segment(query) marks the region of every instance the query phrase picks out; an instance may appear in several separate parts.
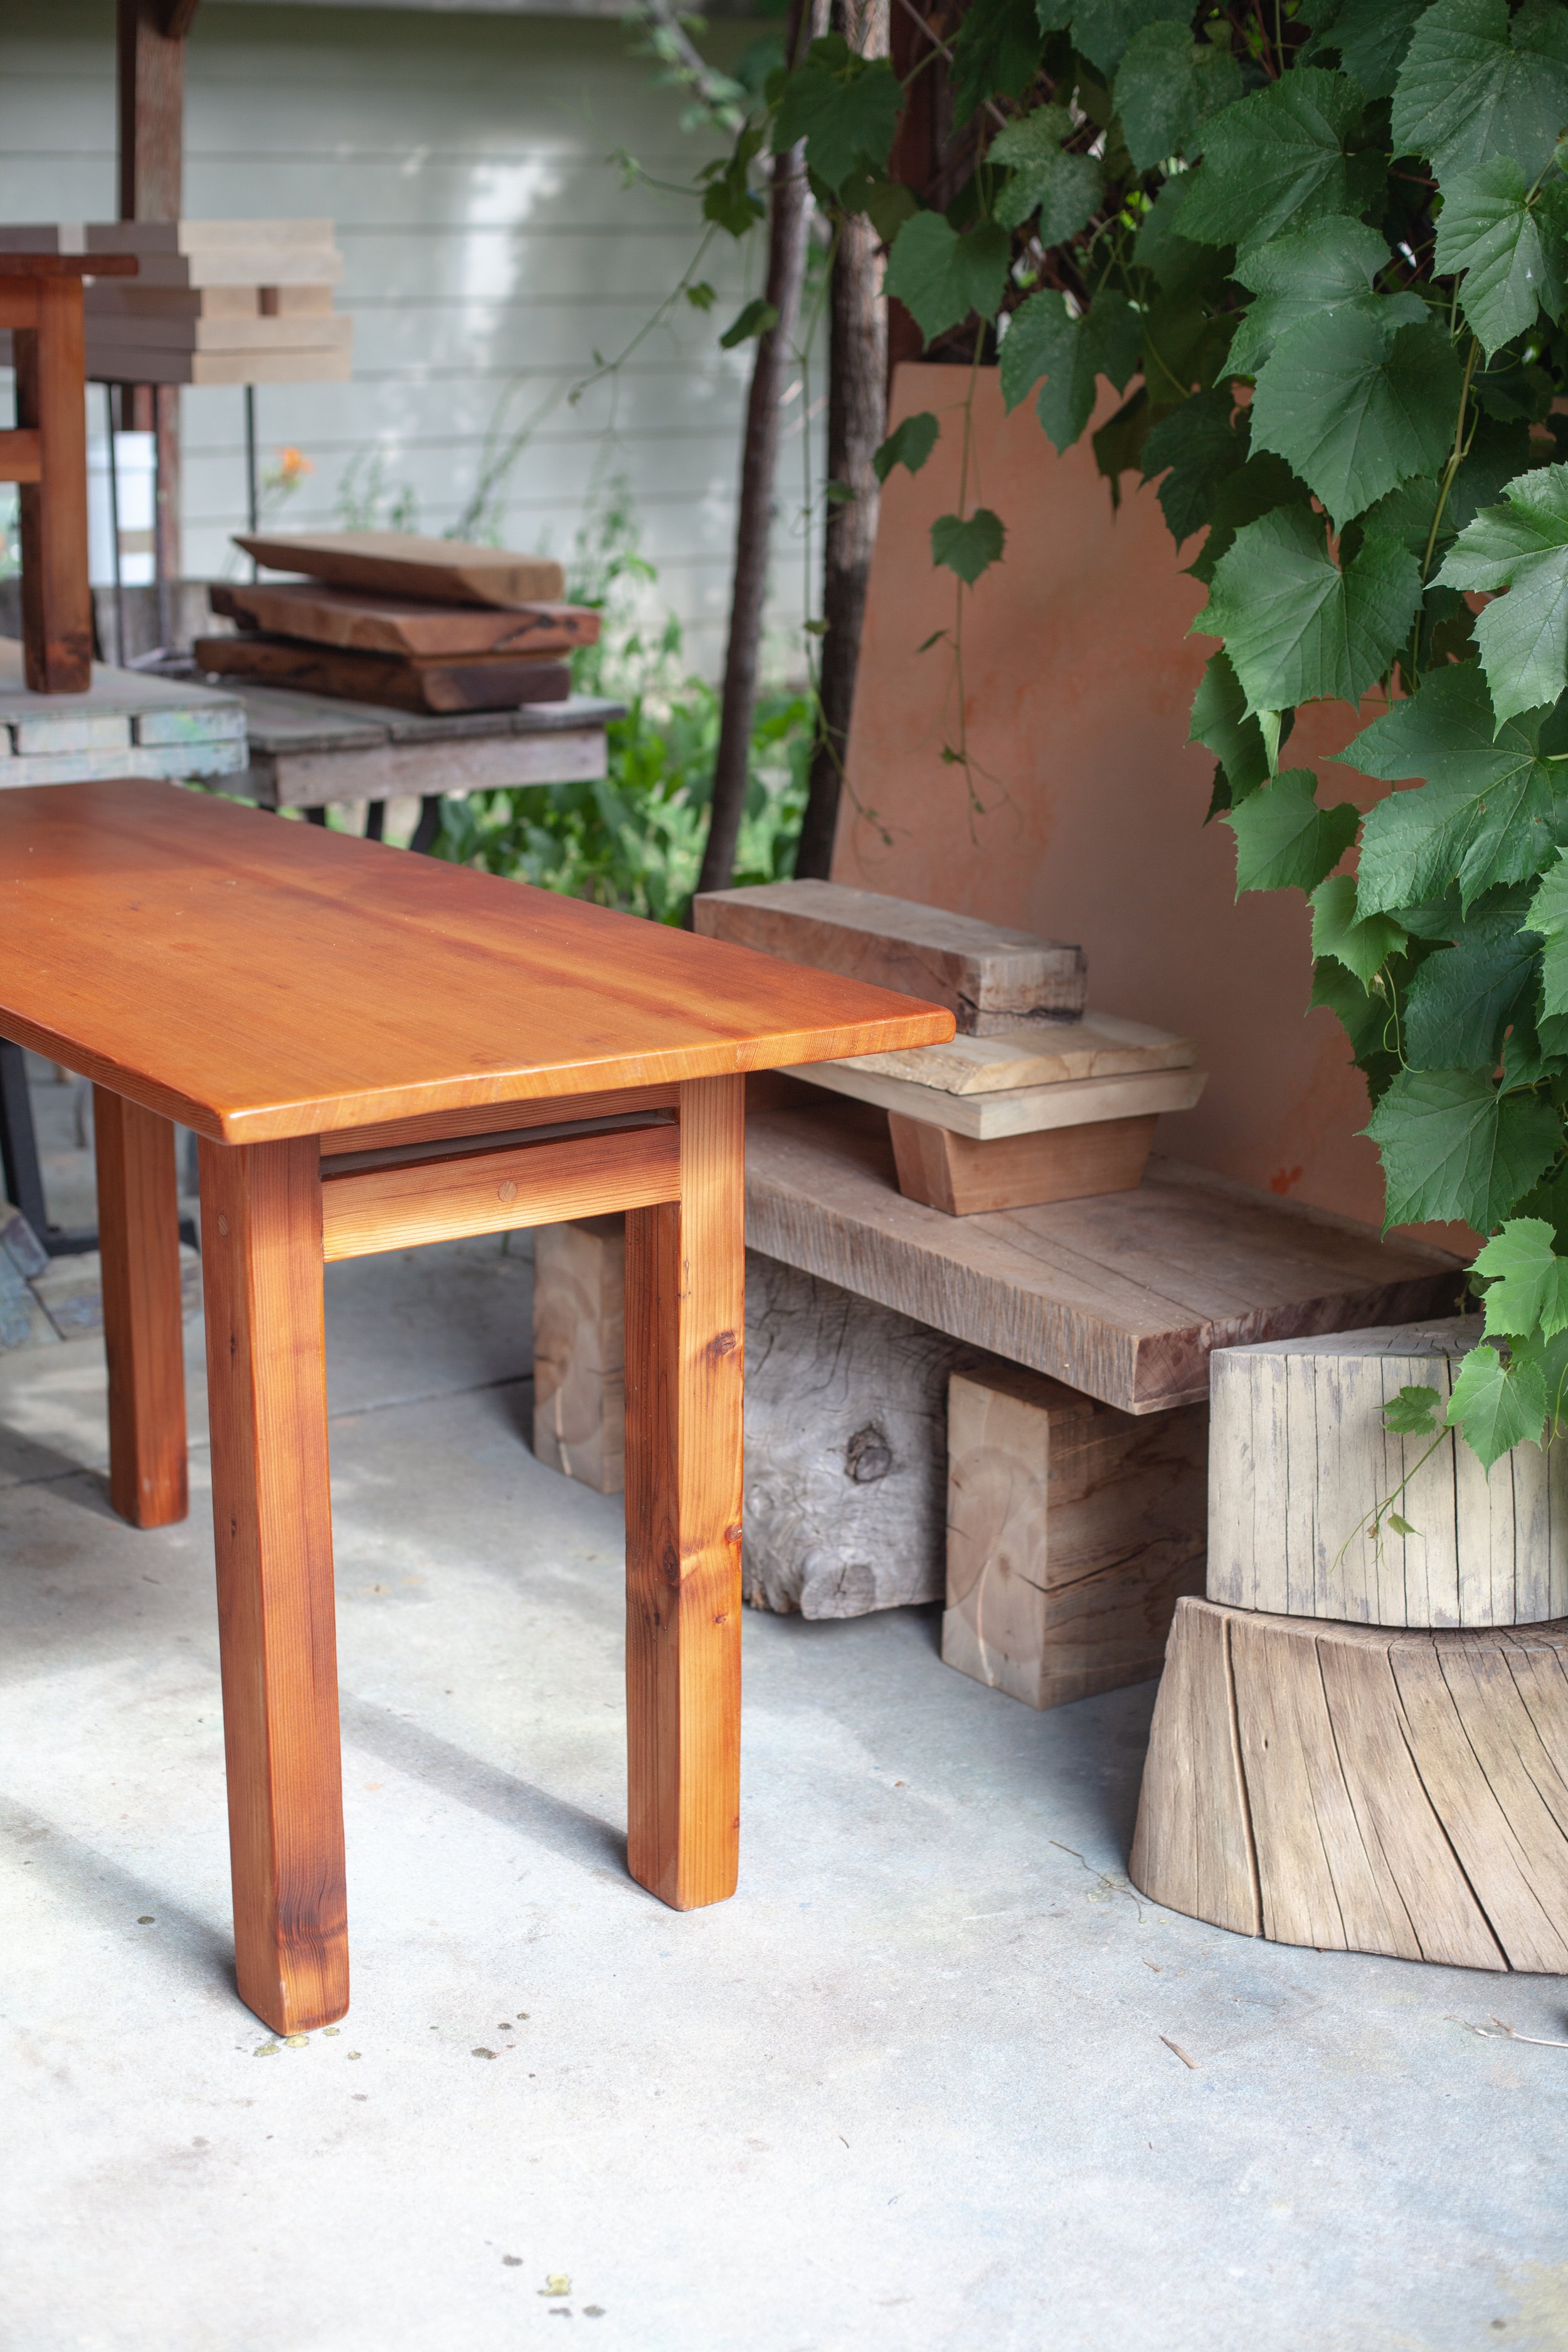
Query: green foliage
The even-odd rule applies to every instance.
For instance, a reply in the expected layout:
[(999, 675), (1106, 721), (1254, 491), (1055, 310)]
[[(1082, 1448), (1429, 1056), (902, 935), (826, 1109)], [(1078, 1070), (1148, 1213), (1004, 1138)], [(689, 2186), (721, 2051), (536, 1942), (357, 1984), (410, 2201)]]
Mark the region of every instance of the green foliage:
[(1311, 894), (1313, 915), (1311, 941), (1314, 957), (1333, 959), (1344, 965), (1367, 989), (1393, 956), (1407, 946), (1407, 935), (1391, 917), (1378, 913), (1362, 915), (1358, 903), (1356, 877), (1338, 874), (1322, 882)]
[(1204, 634), (1221, 636), (1251, 711), (1274, 711), (1319, 698), (1356, 700), (1384, 672), (1409, 629), (1422, 591), (1418, 565), (1404, 550), (1383, 540), (1370, 541), (1351, 563), (1339, 564), (1329, 551), (1321, 520), (1302, 505), (1267, 515), (1240, 530), (1215, 572), (1208, 604), (1192, 625)]
[(1037, 233), (1044, 243), (1054, 245), (1079, 233), (1093, 216), (1103, 194), (1103, 169), (1093, 156), (1064, 152), (1063, 142), (1072, 133), (1072, 120), (1066, 109), (1048, 105), (1009, 125), (991, 142), (990, 162), (1008, 167), (1009, 176), (997, 199), (994, 216), (1001, 226), (1016, 230), (1037, 216)]
[(970, 586), (1002, 556), (1005, 534), (1002, 520), (994, 511), (982, 507), (964, 518), (951, 514), (938, 518), (930, 528), (933, 562), (951, 571)]
[(1347, 802), (1326, 811), (1316, 805), (1316, 775), (1307, 768), (1280, 772), (1227, 813), (1225, 819), (1236, 834), (1237, 851), (1237, 896), (1248, 890), (1299, 887), (1310, 897), (1342, 857), (1354, 837), (1358, 821), (1356, 809)]
[(853, 177), (880, 174), (887, 165), (902, 98), (901, 87), (886, 59), (868, 60), (856, 54), (841, 34), (832, 33), (812, 41), (801, 66), (787, 79), (773, 121), (773, 146), (780, 153), (804, 140), (807, 167), (817, 181), (836, 194)]
[(1477, 641), (1498, 721), (1521, 711), (1556, 703), (1568, 687), (1568, 465), (1554, 465), (1523, 475), (1508, 486), (1505, 504), (1487, 509), (1461, 531), (1437, 576), (1438, 584), (1462, 589), (1510, 592), (1489, 604), (1477, 623)]
[(1385, 167), (1375, 151), (1358, 150), (1363, 111), (1360, 93), (1343, 76), (1302, 67), (1229, 108), (1210, 125), (1205, 155), (1182, 209), (1182, 234), (1189, 239), (1250, 249), (1321, 217), (1347, 214), (1359, 217), (1378, 196)]
[(1447, 1418), (1451, 1424), (1462, 1426), (1467, 1439), (1487, 1468), (1520, 1442), (1540, 1443), (1547, 1411), (1546, 1387), (1540, 1365), (1519, 1355), (1506, 1365), (1497, 1349), (1485, 1342), (1471, 1349), (1463, 1359), (1455, 1381)]
[(1526, 1337), (1538, 1330), (1549, 1337), (1568, 1328), (1568, 1258), (1556, 1253), (1554, 1228), (1543, 1219), (1524, 1217), (1509, 1219), (1476, 1256), (1475, 1272), (1488, 1281), (1484, 1296), (1485, 1330), (1489, 1335)]
[(1439, 1412), (1442, 1402), (1439, 1391), (1431, 1386), (1405, 1384), (1383, 1410), (1384, 1424), (1393, 1434), (1432, 1437), (1440, 1425)]
[(1143, 173), (1175, 156), (1195, 159), (1202, 152), (1205, 124), (1242, 95), (1241, 71), (1229, 54), (1206, 42), (1194, 42), (1184, 22), (1159, 21), (1141, 28), (1129, 43), (1116, 75), (1115, 103), (1129, 152), (1136, 168)]
[(1441, 184), (1497, 155), (1510, 156), (1531, 180), (1546, 168), (1568, 115), (1568, 16), (1550, 0), (1531, 0), (1511, 18), (1506, 0), (1438, 0), (1417, 19), (1394, 94), (1392, 133), (1394, 152), (1429, 159)]
[(1533, 192), (1516, 158), (1506, 153), (1494, 156), (1470, 172), (1455, 174), (1445, 185), (1433, 263), (1439, 274), (1464, 277), (1459, 297), (1464, 316), (1488, 357), (1532, 326), (1541, 308), (1555, 321), (1562, 317), (1563, 292), (1563, 184)]
[(1047, 291), (1031, 295), (1014, 314), (1000, 354), (1000, 384), (1006, 407), (1016, 408), (1044, 377), (1037, 410), (1050, 439), (1061, 450), (1079, 439), (1092, 410), (1097, 375), (1104, 374), (1121, 391), (1138, 364), (1139, 326), (1136, 313), (1124, 297), (1111, 289), (1101, 293), (1087, 314), (1074, 315), (1062, 293)]
[(779, 314), (775, 307), (761, 298), (755, 298), (747, 303), (729, 328), (719, 339), (721, 349), (733, 349), (745, 341), (759, 337), (768, 332), (778, 324)]
[(902, 420), (874, 454), (871, 464), (879, 482), (885, 482), (895, 466), (903, 465), (911, 474), (918, 473), (929, 458), (940, 436), (940, 422), (931, 412), (920, 412)]
[(994, 318), (999, 309), (1009, 268), (1010, 248), (1006, 233), (994, 222), (982, 222), (966, 233), (957, 232), (943, 215), (921, 211), (906, 221), (893, 244), (887, 274), (887, 291), (905, 304), (929, 341), (963, 322), (977, 310), (984, 319)]

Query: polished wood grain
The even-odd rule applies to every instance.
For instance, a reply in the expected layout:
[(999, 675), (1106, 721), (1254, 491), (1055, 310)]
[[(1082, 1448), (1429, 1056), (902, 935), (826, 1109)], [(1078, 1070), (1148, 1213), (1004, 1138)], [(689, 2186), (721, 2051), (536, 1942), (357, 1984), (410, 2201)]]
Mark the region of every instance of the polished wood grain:
[(525, 1129), (567, 1119), (575, 1120), (678, 1108), (679, 1087), (673, 1085), (520, 1102), (418, 1116), (413, 1118), (342, 1130), (321, 1138), (324, 1173), (330, 1173), (331, 1160), (368, 1150)]
[(664, 1083), (946, 1039), (952, 1014), (869, 987), (559, 896), (153, 782), (26, 789), (0, 793), (0, 1031), (209, 1137), (237, 1143), (317, 1134), (432, 1112)]
[(133, 1526), (149, 1528), (178, 1522), (188, 1514), (187, 1454), (174, 1132), (167, 1120), (100, 1087), (95, 1090), (94, 1116), (104, 1328), (110, 1397), (110, 1487), (112, 1508)]
[(84, 331), (80, 279), (75, 274), (41, 277), (36, 287), (37, 327), (15, 335), (16, 425), (38, 435), (37, 478), (23, 483), (19, 495), (22, 571), (22, 629), (26, 687), (49, 694), (85, 693), (91, 679), (92, 621), (88, 560)]
[(1005, 1211), (1132, 1190), (1142, 1181), (1158, 1122), (1155, 1113), (981, 1140), (889, 1111), (888, 1122), (900, 1192), (952, 1216)]
[(326, 1175), (322, 1187), (324, 1255), (328, 1261), (633, 1209), (677, 1199), (680, 1187), (680, 1130), (671, 1124), (446, 1157), (350, 1173)]
[(318, 1152), (310, 1139), (230, 1149), (202, 1139), (200, 1160), (214, 1509), (237, 1982), (241, 1999), (278, 2032), (309, 2031), (340, 2018), (348, 2005), (348, 1960), (323, 1337), (321, 1213)]
[(635, 1878), (676, 1909), (719, 1902), (733, 1893), (738, 1873), (742, 1391), (744, 1328), (743, 1079), (737, 1076), (698, 1081), (682, 1087), (680, 1202), (627, 1215), (625, 1267), (627, 1551), (628, 1864)]

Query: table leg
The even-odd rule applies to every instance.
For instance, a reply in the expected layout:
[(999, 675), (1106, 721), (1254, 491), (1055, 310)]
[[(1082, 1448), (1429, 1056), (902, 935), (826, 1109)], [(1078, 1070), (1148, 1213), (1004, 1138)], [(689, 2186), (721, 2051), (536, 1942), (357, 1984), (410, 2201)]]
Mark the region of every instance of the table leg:
[(348, 2006), (348, 1961), (323, 1338), (321, 1209), (318, 1147), (313, 1139), (231, 1148), (201, 1139), (200, 1163), (214, 1502), (237, 1979), (241, 1998), (277, 2032), (310, 2030), (341, 2017)]
[(187, 1456), (174, 1134), (170, 1120), (102, 1087), (94, 1087), (94, 1117), (105, 1342), (108, 1363), (111, 1506), (130, 1524), (148, 1529), (183, 1520), (187, 1513)]
[(44, 279), (37, 282), (38, 324), (36, 331), (17, 333), (16, 350), (17, 424), (37, 428), (40, 436), (39, 481), (21, 488), (22, 624), (26, 685), (37, 694), (82, 693), (90, 688), (92, 615), (88, 555), (83, 298), (79, 279)]
[(626, 1476), (627, 1519), (628, 1864), (635, 1878), (680, 1910), (722, 1900), (735, 1891), (738, 1863), (742, 1461), (744, 1292), (743, 1077), (689, 1081), (680, 1087), (680, 1202), (627, 1213), (626, 1265)]

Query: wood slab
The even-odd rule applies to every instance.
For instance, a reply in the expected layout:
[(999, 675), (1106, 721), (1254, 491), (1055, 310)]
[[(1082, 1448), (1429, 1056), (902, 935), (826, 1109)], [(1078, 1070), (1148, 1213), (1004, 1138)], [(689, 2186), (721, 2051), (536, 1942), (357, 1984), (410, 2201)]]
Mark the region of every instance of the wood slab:
[[(1462, 1357), (1482, 1339), (1481, 1317), (1473, 1316), (1220, 1350), (1210, 1367), (1214, 1412), (1207, 1597), (1219, 1602), (1287, 1614), (1389, 1625), (1489, 1626), (1552, 1621), (1568, 1615), (1568, 1454), (1561, 1445), (1521, 1445), (1488, 1472), (1451, 1431), (1433, 1448), (1430, 1436), (1400, 1438), (1384, 1428), (1382, 1411), (1405, 1384), (1436, 1389), (1445, 1412)], [(1393, 1508), (1416, 1532), (1405, 1536), (1384, 1523), (1374, 1538), (1369, 1522), (1394, 1498)]]
[(598, 642), (602, 615), (591, 607), (545, 603), (524, 608), (443, 604), (407, 597), (376, 596), (317, 584), (258, 582), (212, 584), (207, 593), (212, 611), (248, 627), (316, 644), (375, 653), (435, 656), (512, 654), (557, 654)]
[(458, 657), (401, 656), (304, 644), (293, 639), (247, 633), (230, 636), (195, 639), (192, 651), (198, 667), (209, 673), (428, 713), (506, 710), (528, 702), (564, 701), (572, 689), (568, 664), (539, 654), (496, 654)]
[(1189, 1066), (1196, 1061), (1195, 1041), (1116, 1016), (1090, 1012), (1070, 1024), (1037, 1024), (985, 1036), (956, 1035), (948, 1045), (874, 1057), (852, 1057), (837, 1066), (873, 1074), (955, 1096), (990, 1094), (1073, 1080), (1106, 1077)]
[(861, 984), (797, 968), (559, 895), (163, 784), (120, 783), (0, 793), (0, 1033), (217, 1141), (250, 1143), (320, 1134), (423, 1113), (739, 1074), (802, 1058), (939, 1040), (951, 1016)]
[(983, 1141), (891, 1112), (888, 1123), (900, 1192), (952, 1216), (966, 1216), (1133, 1190), (1142, 1182), (1154, 1139), (1157, 1116), (1124, 1117)]
[(181, 354), (244, 353), (316, 351), (348, 352), (354, 339), (353, 316), (330, 310), (305, 316), (265, 314), (258, 310), (226, 316), (204, 312), (170, 315), (147, 312), (106, 314), (94, 305), (86, 311), (88, 340), (95, 353), (110, 348)]
[(1408, 1239), (1381, 1240), (1371, 1228), (1159, 1158), (1135, 1192), (956, 1219), (900, 1195), (888, 1140), (852, 1124), (859, 1107), (846, 1106), (846, 1116), (829, 1109), (760, 1111), (748, 1121), (748, 1239), (751, 1246), (1130, 1412), (1148, 1412), (1207, 1399), (1209, 1354), (1217, 1346), (1422, 1318), (1453, 1310), (1465, 1269), (1448, 1254)]
[(561, 601), (565, 583), (562, 566), (548, 560), (485, 546), (394, 531), (345, 531), (305, 534), (236, 534), (236, 543), (268, 570), (303, 573), (342, 587), (474, 604), (524, 606)]
[(693, 924), (698, 932), (793, 961), (910, 992), (953, 1011), (963, 1034), (988, 1035), (1028, 1023), (1074, 1019), (1084, 1011), (1088, 982), (1083, 950), (942, 909), (818, 880), (800, 880), (700, 895), (693, 903)]
[(922, 1123), (978, 1141), (1027, 1136), (1050, 1130), (1184, 1110), (1196, 1105), (1207, 1082), (1207, 1073), (1190, 1068), (1158, 1068), (1123, 1076), (1067, 1079), (1009, 1090), (959, 1096), (883, 1074), (871, 1057), (858, 1057), (853, 1061), (804, 1069), (796, 1075), (826, 1090), (875, 1105), (914, 1123)]
[(1153, 1723), (1129, 1874), (1142, 1893), (1177, 1911), (1276, 1941), (1496, 1970), (1568, 1973), (1568, 1623), (1501, 1631), (1389, 1631), (1242, 1611), (1189, 1598), (1178, 1602)]
[(346, 346), (334, 349), (272, 348), (259, 351), (189, 352), (158, 349), (121, 338), (110, 339), (92, 329), (86, 339), (86, 375), (91, 383), (131, 381), (164, 384), (224, 385), (349, 381), (352, 374), (352, 352)]

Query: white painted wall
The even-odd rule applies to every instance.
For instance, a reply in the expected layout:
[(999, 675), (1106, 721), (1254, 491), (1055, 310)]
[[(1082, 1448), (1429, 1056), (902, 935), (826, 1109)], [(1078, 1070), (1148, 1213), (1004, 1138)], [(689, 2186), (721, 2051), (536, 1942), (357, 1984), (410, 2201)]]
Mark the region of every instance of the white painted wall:
[[(629, 148), (655, 178), (688, 184), (718, 142), (680, 129), (683, 95), (658, 88), (623, 25), (586, 16), (206, 0), (189, 41), (185, 205), (194, 215), (331, 215), (346, 260), (341, 301), (357, 321), (352, 383), (261, 387), (257, 395), (264, 463), (295, 444), (316, 468), (286, 513), (293, 527), (331, 522), (339, 481), (356, 453), (379, 450), (388, 481), (415, 488), (421, 529), (443, 530), (462, 510), (489, 438), (552, 399), (557, 402), (514, 467), (500, 526), (507, 543), (567, 555), (594, 484), (618, 471), (628, 477), (664, 598), (687, 623), (692, 664), (713, 675), (721, 660), (741, 421), (752, 347), (727, 355), (716, 341), (763, 265), (760, 240), (744, 253), (721, 236), (703, 267), (720, 299), (707, 318), (686, 307), (646, 342), (614, 384), (601, 384), (572, 408), (562, 395), (594, 362), (620, 350), (682, 273), (700, 230), (691, 201), (624, 184), (613, 151)], [(110, 0), (5, 0), (0, 8), (0, 220), (108, 218), (115, 214), (113, 9)], [(184, 394), (185, 569), (198, 577), (222, 571), (229, 531), (245, 521), (241, 394), (203, 387)], [(800, 442), (787, 446), (775, 548), (777, 655), (789, 660), (782, 625), (800, 616)], [(706, 37), (716, 63), (730, 62), (765, 27), (729, 22)]]

